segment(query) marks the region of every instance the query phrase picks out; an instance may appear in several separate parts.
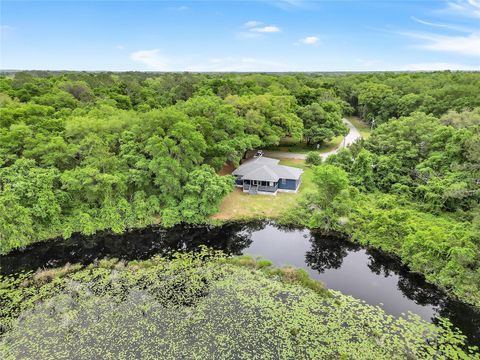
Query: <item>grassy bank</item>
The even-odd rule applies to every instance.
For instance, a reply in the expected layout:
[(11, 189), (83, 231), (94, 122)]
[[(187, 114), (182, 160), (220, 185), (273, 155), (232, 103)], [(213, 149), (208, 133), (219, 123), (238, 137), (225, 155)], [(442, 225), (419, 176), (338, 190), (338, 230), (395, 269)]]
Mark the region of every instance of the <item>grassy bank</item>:
[(368, 305), (334, 291), (326, 291), (318, 282), (311, 280), (305, 272), (291, 268), (274, 269), (267, 260), (257, 261), (246, 257), (232, 259), (205, 250), (198, 254), (181, 254), (170, 260), (159, 258), (128, 263), (111, 260), (103, 260), (86, 268), (76, 266), (24, 275), (19, 279), (1, 278), (2, 322), (5, 331), (0, 340), (0, 354), (3, 359), (30, 358), (81, 359), (92, 358), (115, 359), (141, 358), (145, 359), (212, 358), (286, 359), (299, 358), (348, 359), (403, 359), (407, 358), (466, 359), (479, 359), (474, 348), (464, 349), (464, 337), (452, 329), (446, 320), (440, 327), (430, 324), (413, 315), (397, 319), (384, 313), (382, 309)]

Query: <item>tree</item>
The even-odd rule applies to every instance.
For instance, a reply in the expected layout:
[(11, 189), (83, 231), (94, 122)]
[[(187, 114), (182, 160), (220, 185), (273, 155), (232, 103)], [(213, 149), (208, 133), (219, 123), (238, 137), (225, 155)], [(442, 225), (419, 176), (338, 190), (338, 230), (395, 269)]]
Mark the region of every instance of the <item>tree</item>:
[(64, 90), (70, 94), (79, 101), (88, 102), (94, 100), (94, 95), (92, 91), (87, 83), (83, 81), (66, 81), (62, 86)]
[(30, 243), (35, 237), (34, 223), (31, 216), (30, 211), (27, 207), (21, 205), (18, 199), (13, 192), (10, 187), (4, 187), (3, 191), (0, 194), (0, 254), (4, 254), (12, 249), (24, 246)]
[(358, 105), (360, 116), (364, 119), (370, 122), (375, 118), (376, 122), (379, 123), (385, 122), (392, 117), (396, 116), (397, 112), (398, 97), (390, 86), (383, 84), (378, 84), (370, 82), (361, 83), (356, 89), (358, 100)]
[(375, 186), (374, 181), (373, 164), (373, 154), (367, 150), (361, 149), (354, 161), (351, 168), (350, 173), (351, 174), (352, 184), (363, 190), (369, 191), (373, 190)]
[(325, 164), (314, 168), (313, 182), (314, 182), (317, 188), (317, 193), (316, 200), (322, 209), (326, 209), (339, 194), (344, 190), (346, 190), (349, 184), (348, 174), (342, 169), (332, 165)]
[(341, 107), (337, 102), (330, 101), (319, 103), (315, 103), (299, 108), (298, 112), (298, 116), (302, 119), (304, 128), (303, 135), (304, 138), (309, 145), (314, 144), (321, 144), (330, 140), (334, 137), (342, 134), (345, 135), (348, 131), (342, 120), (342, 111)]
[(179, 210), (182, 217), (186, 222), (194, 223), (198, 223), (202, 221), (210, 215), (218, 211), (218, 207), (221, 200), (233, 189), (235, 179), (231, 176), (220, 176), (216, 175), (213, 169), (206, 165), (204, 165), (189, 174), (188, 180), (185, 186), (185, 193), (179, 205)]
[(307, 213), (302, 215), (308, 219), (306, 222), (311, 228), (319, 228), (325, 231), (338, 231), (343, 229), (346, 224), (346, 217), (351, 207), (350, 203), (352, 196), (349, 190), (348, 174), (342, 169), (332, 165), (325, 164), (314, 168), (313, 181), (316, 186), (316, 193), (303, 200), (303, 206)]
[(318, 152), (312, 151), (310, 152), (308, 152), (306, 158), (306, 163), (312, 165), (321, 165), (322, 161), (322, 158)]
[(264, 145), (276, 145), (284, 137), (288, 136), (299, 140), (302, 138), (303, 124), (301, 120), (295, 112), (296, 102), (294, 96), (281, 96), (266, 94), (265, 95), (229, 96), (224, 100), (228, 103), (232, 105), (236, 108), (239, 115), (245, 118), (246, 122), (246, 133), (257, 135), (262, 141)]

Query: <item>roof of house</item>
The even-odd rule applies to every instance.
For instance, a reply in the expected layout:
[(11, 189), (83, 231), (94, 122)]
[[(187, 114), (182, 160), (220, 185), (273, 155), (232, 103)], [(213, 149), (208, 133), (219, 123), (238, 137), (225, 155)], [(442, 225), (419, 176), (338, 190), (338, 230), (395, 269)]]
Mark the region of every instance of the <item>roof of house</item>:
[(302, 169), (282, 165), (278, 165), (279, 161), (278, 160), (262, 156), (250, 159), (245, 162), (232, 172), (232, 174), (240, 177), (245, 180), (249, 180), (272, 181), (276, 182), (280, 179), (291, 179), (298, 180), (303, 172)]

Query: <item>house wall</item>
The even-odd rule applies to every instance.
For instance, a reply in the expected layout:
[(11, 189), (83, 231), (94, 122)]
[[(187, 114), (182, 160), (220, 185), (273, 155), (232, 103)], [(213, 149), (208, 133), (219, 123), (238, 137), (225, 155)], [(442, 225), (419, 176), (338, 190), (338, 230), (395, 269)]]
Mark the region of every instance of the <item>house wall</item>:
[(281, 178), (278, 183), (278, 187), (279, 189), (288, 190), (296, 190), (300, 181), (301, 180), (287, 179), (286, 178), (286, 183), (283, 183)]
[[(259, 193), (267, 193), (267, 192), (271, 193), (276, 194), (277, 190), (281, 192), (297, 192), (298, 189), (301, 182), (301, 179), (296, 180), (292, 179), (286, 179), (285, 183), (282, 183), (282, 178), (277, 182), (279, 183), (275, 182), (273, 187), (267, 186), (258, 186)], [(235, 183), (237, 187), (243, 187), (243, 191), (247, 193), (250, 186), (250, 182), (248, 179), (245, 184), (241, 176), (236, 176)], [(277, 186), (278, 183), (278, 188)]]

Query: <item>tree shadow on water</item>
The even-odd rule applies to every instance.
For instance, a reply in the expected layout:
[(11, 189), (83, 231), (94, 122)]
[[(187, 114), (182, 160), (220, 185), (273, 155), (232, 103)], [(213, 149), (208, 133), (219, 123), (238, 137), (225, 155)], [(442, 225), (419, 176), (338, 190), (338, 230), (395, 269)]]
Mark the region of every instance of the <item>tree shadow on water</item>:
[(348, 254), (349, 252), (358, 250), (360, 247), (356, 244), (336, 236), (330, 236), (312, 232), (310, 240), (311, 246), (310, 250), (306, 252), (305, 259), (306, 257), (306, 264), (311, 268), (321, 273), (328, 269), (337, 269), (341, 267), (344, 259)]
[(222, 226), (200, 225), (181, 225), (168, 229), (157, 227), (151, 227), (128, 231), (122, 234), (115, 234), (108, 232), (102, 232), (89, 236), (74, 234), (68, 239), (59, 238), (30, 245), (24, 249), (16, 250), (6, 255), (0, 257), (0, 274), (6, 275), (25, 271), (63, 266), (67, 263), (78, 263), (86, 265), (102, 258), (116, 258), (126, 260), (145, 260), (155, 255), (168, 256), (177, 251), (194, 251), (202, 245), (226, 252), (228, 254), (238, 255), (252, 243), (252, 233), (265, 227), (265, 223), (261, 222), (246, 223), (232, 222)]

